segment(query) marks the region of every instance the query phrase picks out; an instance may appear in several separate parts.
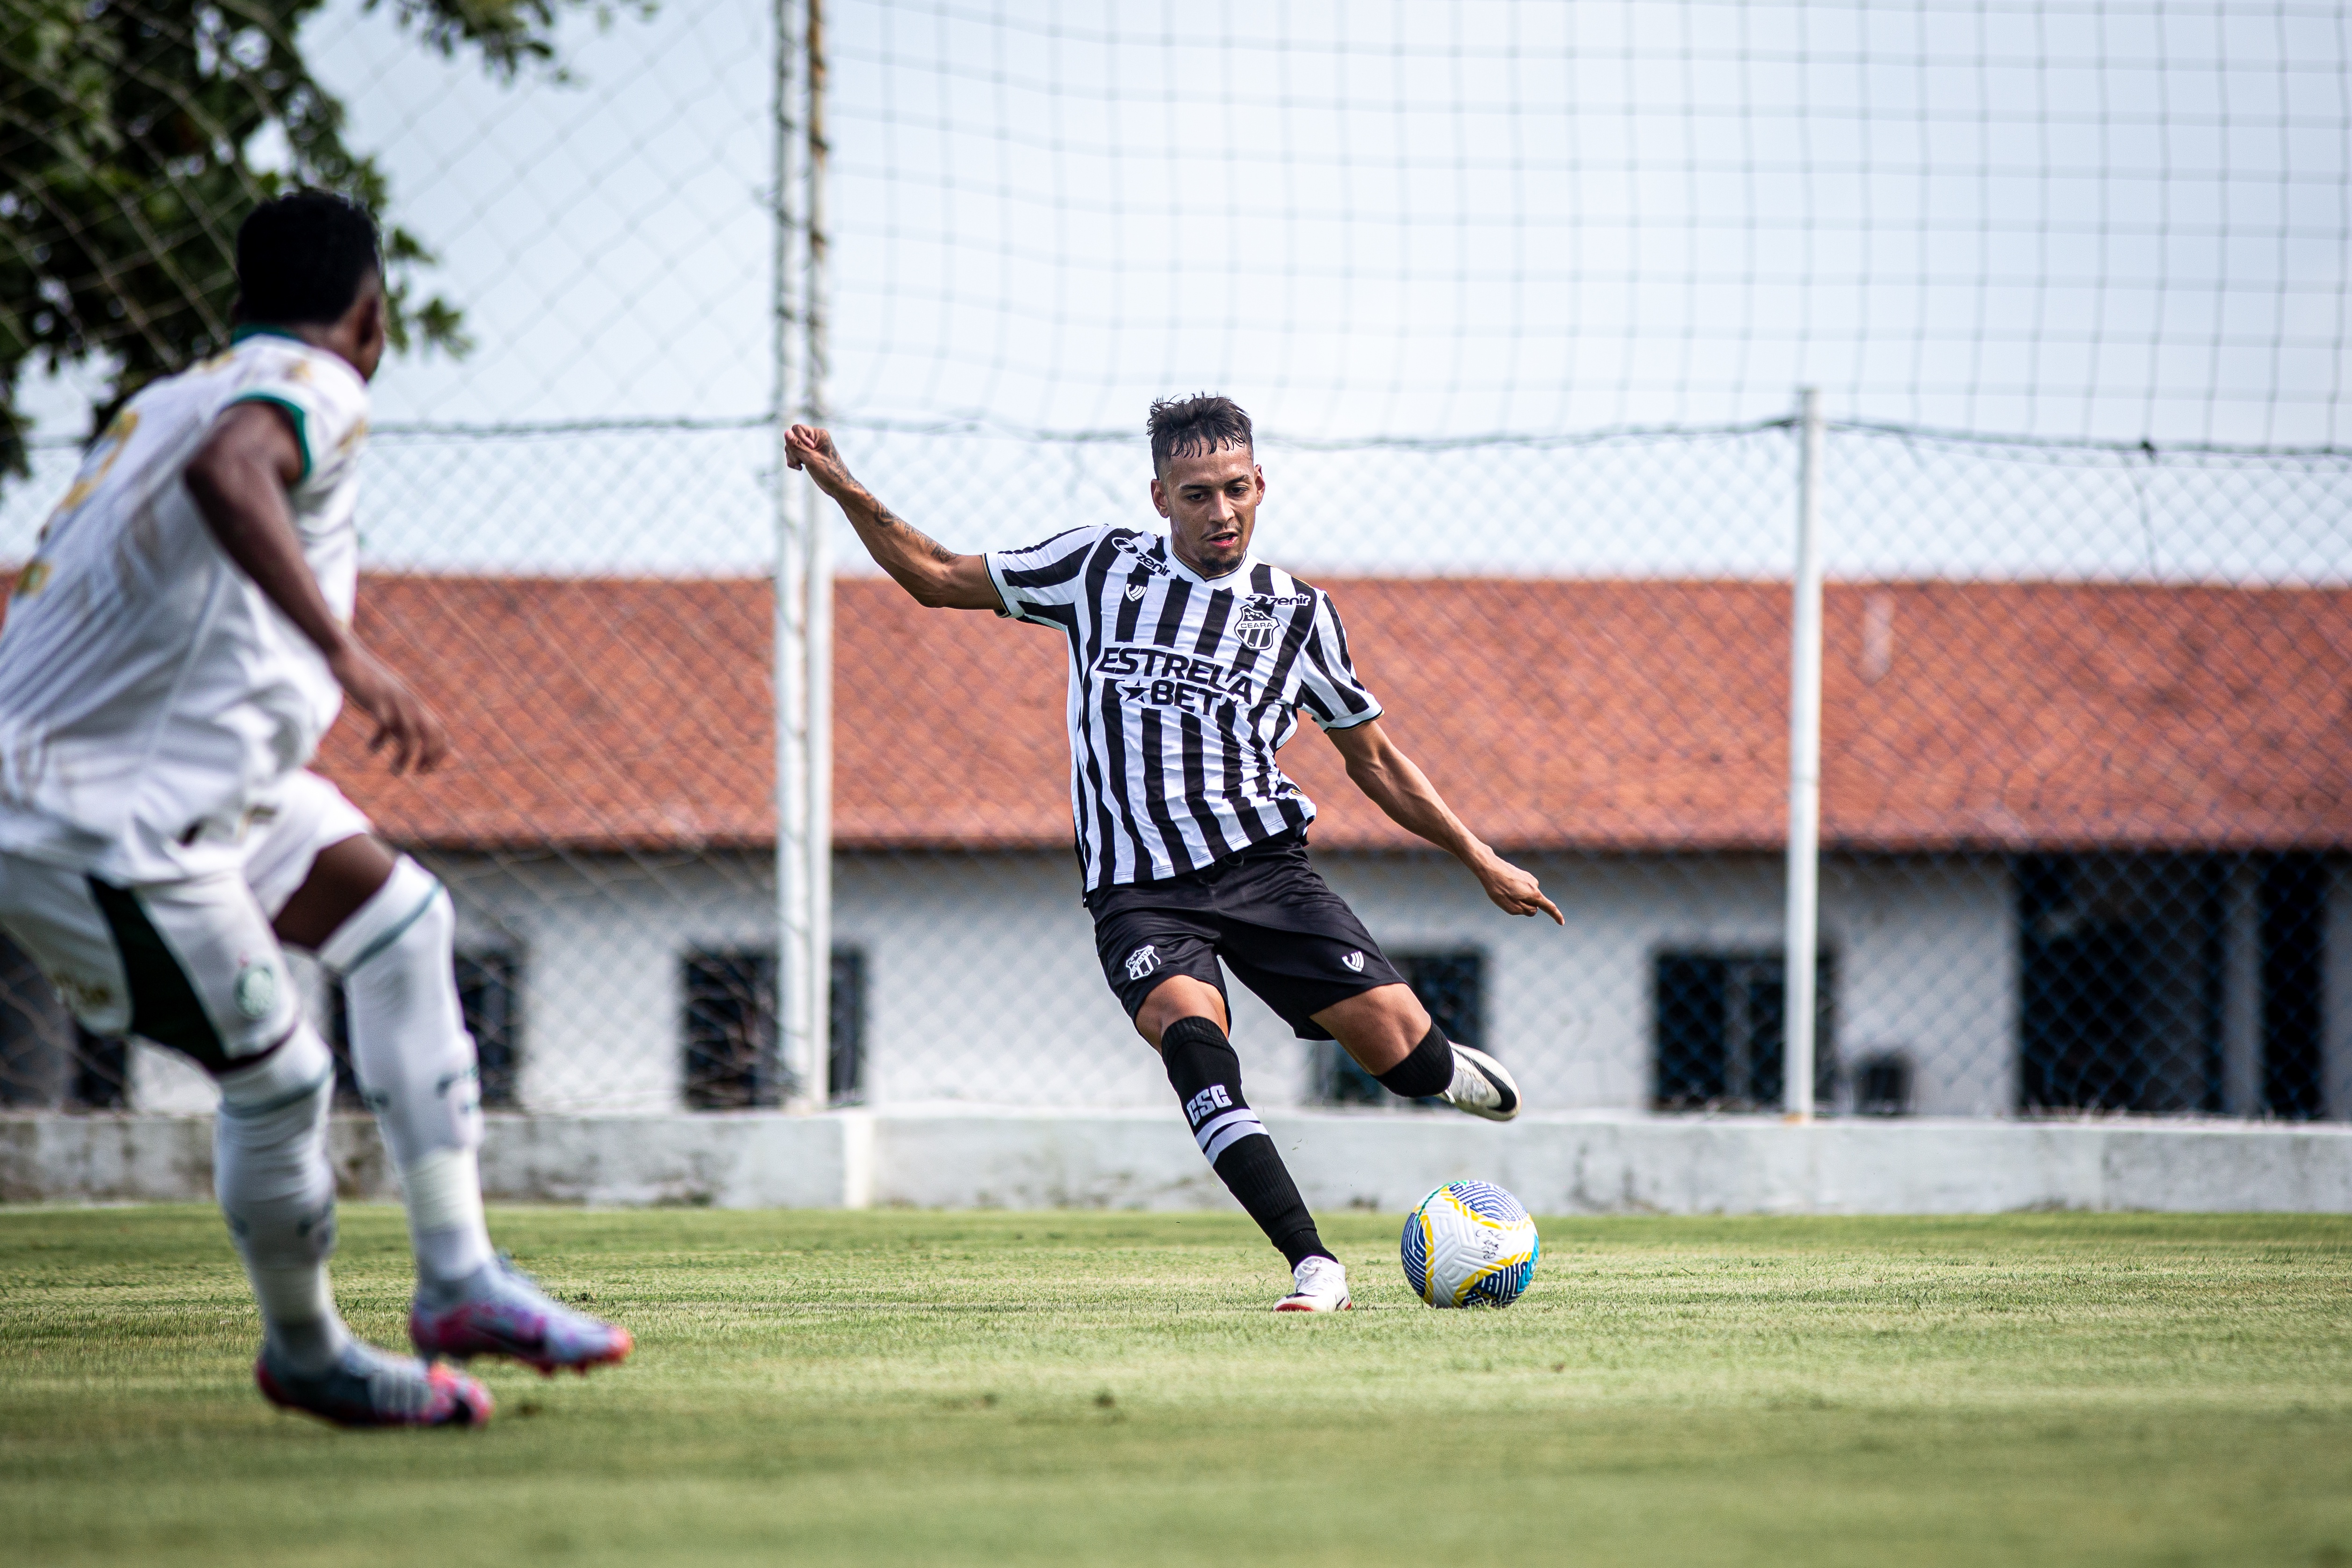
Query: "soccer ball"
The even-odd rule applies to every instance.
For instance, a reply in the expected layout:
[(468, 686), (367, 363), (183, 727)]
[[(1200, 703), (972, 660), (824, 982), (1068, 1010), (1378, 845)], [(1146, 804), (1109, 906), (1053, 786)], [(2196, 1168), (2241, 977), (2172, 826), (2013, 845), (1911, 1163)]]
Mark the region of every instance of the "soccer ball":
[(1430, 1193), (1406, 1219), (1401, 1244), (1402, 1263), (1408, 1284), (1425, 1304), (1437, 1308), (1506, 1307), (1518, 1298), (1532, 1279), (1540, 1246), (1535, 1225), (1523, 1205), (1505, 1189), (1481, 1181), (1450, 1182)]

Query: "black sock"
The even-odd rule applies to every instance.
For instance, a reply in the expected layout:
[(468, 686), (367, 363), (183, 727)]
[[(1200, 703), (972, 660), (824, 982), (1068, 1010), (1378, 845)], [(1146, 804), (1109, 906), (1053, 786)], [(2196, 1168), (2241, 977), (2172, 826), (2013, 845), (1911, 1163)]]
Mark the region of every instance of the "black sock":
[(1185, 1111), (1190, 1127), (1217, 1174), (1294, 1268), (1307, 1256), (1332, 1258), (1276, 1147), (1242, 1095), (1238, 1058), (1223, 1032), (1207, 1018), (1181, 1018), (1163, 1032), (1161, 1048), (1164, 1068)]
[(1451, 1086), (1454, 1074), (1453, 1047), (1433, 1022), (1427, 1034), (1407, 1057), (1387, 1071), (1375, 1075), (1382, 1085), (1394, 1093), (1406, 1098), (1418, 1099), (1439, 1095)]

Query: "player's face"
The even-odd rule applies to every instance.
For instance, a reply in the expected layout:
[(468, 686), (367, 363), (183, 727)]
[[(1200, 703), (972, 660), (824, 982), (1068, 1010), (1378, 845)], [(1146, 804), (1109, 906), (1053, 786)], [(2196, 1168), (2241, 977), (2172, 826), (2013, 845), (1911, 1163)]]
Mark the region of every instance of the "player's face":
[(1265, 480), (1249, 447), (1229, 447), (1171, 458), (1150, 488), (1155, 507), (1171, 524), (1171, 545), (1179, 558), (1203, 577), (1220, 577), (1233, 571), (1246, 554), (1254, 530), (1255, 514), (1265, 494)]

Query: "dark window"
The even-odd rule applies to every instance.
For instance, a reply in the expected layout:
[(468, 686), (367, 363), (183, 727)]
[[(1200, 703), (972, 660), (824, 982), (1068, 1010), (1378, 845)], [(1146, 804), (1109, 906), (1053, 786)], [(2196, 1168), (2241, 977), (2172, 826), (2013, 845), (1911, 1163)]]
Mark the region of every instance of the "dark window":
[[(454, 954), (453, 970), (463, 1021), (476, 1046), (481, 1103), (490, 1109), (514, 1106), (520, 1062), (520, 957), (509, 950), (475, 950)], [(348, 1004), (342, 984), (330, 981), (326, 994), (326, 1033), (335, 1069), (335, 1102), (338, 1109), (353, 1111), (363, 1107), (352, 1058)]]
[[(1484, 1025), (1484, 954), (1475, 949), (1440, 952), (1390, 953), (1391, 960), (1449, 1040), (1488, 1050)], [(1319, 1043), (1316, 1061), (1316, 1098), (1331, 1104), (1389, 1104), (1397, 1099), (1335, 1042)]]
[[(1783, 953), (1763, 950), (1751, 952), (1666, 951), (1654, 961), (1654, 1020), (1655, 1034), (1653, 1102), (1661, 1110), (1777, 1109), (1783, 1103), (1787, 1000)], [(1835, 967), (1826, 951), (1818, 959), (1816, 987), (1816, 1097), (1824, 1101), (1836, 1080), (1833, 1022)]]
[(2263, 1104), (2272, 1114), (2285, 1118), (2308, 1120), (2326, 1113), (2323, 1075), (2323, 997), (2326, 905), (2331, 876), (2321, 857), (2286, 854), (2265, 866), (2260, 885), (2258, 913), (2262, 998), (2262, 1074)]
[(520, 1064), (520, 963), (517, 953), (508, 950), (479, 950), (455, 954), (455, 977), (465, 1024), (475, 1041), (478, 1064), (481, 1103), (488, 1108), (509, 1108), (516, 1103)]
[(827, 1080), (828, 1099), (834, 1103), (855, 1103), (863, 1098), (863, 1062), (866, 1015), (866, 954), (861, 948), (835, 948), (831, 955), (830, 1037)]
[(2022, 857), (2015, 863), (2021, 966), (2019, 1100), (2023, 1110), (2099, 1110), (2156, 1112), (2222, 1110), (2228, 887), (2239, 858), (2224, 856), (2088, 854)]
[[(769, 1109), (781, 1104), (792, 1089), (791, 1078), (779, 1054), (777, 964), (772, 950), (689, 953), (685, 962), (686, 1016), (686, 1100), (692, 1110)], [(827, 1098), (837, 1102), (854, 1100), (861, 1095), (866, 1007), (866, 965), (862, 950), (837, 947), (832, 954), (829, 1026), (832, 1037), (827, 1070)]]
[(772, 950), (691, 953), (685, 959), (685, 1099), (691, 1110), (733, 1110), (774, 1107), (783, 1099), (783, 1075), (778, 1055), (776, 955)]

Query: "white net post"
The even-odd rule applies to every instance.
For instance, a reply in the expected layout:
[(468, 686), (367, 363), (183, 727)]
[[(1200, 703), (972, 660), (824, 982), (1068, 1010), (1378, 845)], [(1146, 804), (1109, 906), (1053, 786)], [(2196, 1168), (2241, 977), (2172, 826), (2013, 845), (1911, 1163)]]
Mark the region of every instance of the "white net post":
[(1801, 446), (1791, 623), (1789, 816), (1787, 855), (1784, 1108), (1790, 1121), (1809, 1121), (1814, 1114), (1820, 864), (1819, 859), (1823, 610), (1822, 567), (1819, 542), (1819, 492), (1824, 444), (1819, 389), (1802, 391), (1799, 432)]
[(817, 416), (821, 399), (821, 343), (817, 283), (823, 254), (815, 239), (818, 183), (817, 64), (821, 37), (816, 0), (778, 0), (775, 7), (773, 301), (776, 539), (774, 647), (778, 934), (776, 1048), (792, 1110), (815, 1110), (826, 1100), (830, 924), (830, 691), (831, 567), (819, 497), (812, 482), (794, 477), (783, 462), (784, 435), (794, 419)]

